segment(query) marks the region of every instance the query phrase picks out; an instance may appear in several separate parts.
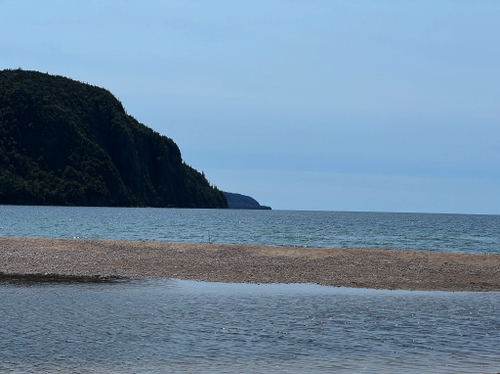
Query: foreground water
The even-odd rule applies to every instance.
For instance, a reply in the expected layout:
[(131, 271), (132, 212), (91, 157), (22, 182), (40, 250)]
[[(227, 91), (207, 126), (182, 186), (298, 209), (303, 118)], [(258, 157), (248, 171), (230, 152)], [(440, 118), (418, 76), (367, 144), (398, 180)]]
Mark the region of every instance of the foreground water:
[(0, 236), (70, 237), (136, 240), (146, 240), (188, 242), (208, 242), (299, 246), (306, 247), (375, 248), (487, 253), (500, 253), (500, 215), (471, 215), (449, 214), (344, 212), (296, 211), (201, 210), (183, 209), (59, 207), (20, 206), (0, 206)]
[(138, 279), (129, 281), (110, 283), (0, 283), (0, 372), (15, 373), (276, 373), (496, 373), (500, 367), (500, 325), (499, 320), (500, 298), (498, 293), (471, 293), (387, 291), (324, 287), (312, 285), (262, 285), (224, 284), (169, 280)]

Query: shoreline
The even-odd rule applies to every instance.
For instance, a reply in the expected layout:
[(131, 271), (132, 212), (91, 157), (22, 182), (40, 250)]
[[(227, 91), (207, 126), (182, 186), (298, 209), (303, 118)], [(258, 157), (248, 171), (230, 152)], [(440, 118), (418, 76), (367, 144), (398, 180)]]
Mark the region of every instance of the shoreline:
[(0, 281), (18, 278), (53, 279), (81, 279), (85, 281), (112, 281), (118, 279), (137, 277), (150, 277), (232, 283), (312, 283), (321, 285), (377, 289), (424, 290), (443, 291), (500, 291), (500, 255), (398, 250), (281, 247), (258, 245), (191, 243), (179, 243), (90, 239), (67, 239), (8, 237), (0, 237)]

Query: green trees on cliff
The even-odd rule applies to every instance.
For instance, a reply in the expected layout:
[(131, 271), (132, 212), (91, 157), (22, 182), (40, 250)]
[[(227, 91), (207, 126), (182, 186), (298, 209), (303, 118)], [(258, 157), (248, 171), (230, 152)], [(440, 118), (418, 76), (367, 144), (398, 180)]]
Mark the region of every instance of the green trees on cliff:
[(44, 205), (198, 207), (225, 208), (227, 203), (223, 193), (215, 187), (210, 185), (205, 176), (183, 162), (179, 148), (173, 140), (154, 131), (127, 115), (121, 103), (107, 90), (65, 78), (32, 71), (6, 70), (0, 72), (0, 204), (39, 204)]

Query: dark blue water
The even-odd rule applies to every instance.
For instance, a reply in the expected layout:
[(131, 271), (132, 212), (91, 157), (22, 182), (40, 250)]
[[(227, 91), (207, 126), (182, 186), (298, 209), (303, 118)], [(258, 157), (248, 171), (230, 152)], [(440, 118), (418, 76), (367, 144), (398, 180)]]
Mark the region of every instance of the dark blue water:
[(138, 208), (35, 207), (31, 206), (0, 206), (0, 236), (13, 236), (102, 238), (109, 239), (144, 240), (187, 242), (243, 243), (310, 247), (375, 248), (486, 253), (500, 253), (500, 215), (490, 215), (346, 212), (294, 211), (203, 210)]
[(0, 283), (0, 373), (306, 373), (496, 373), (500, 367), (500, 295), (496, 293), (382, 291), (326, 287), (310, 285), (261, 285), (227, 284), (166, 280), (139, 279), (126, 282), (90, 284), (60, 283)]

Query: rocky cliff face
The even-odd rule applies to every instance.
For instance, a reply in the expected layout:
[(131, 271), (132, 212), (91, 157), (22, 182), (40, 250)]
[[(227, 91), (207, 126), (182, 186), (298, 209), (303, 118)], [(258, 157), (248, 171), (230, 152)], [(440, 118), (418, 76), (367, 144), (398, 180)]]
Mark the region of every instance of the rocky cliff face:
[(226, 208), (228, 204), (223, 193), (215, 187), (210, 185), (205, 176), (183, 162), (179, 148), (173, 140), (156, 132), (142, 124), (126, 113), (120, 102), (107, 90), (65, 78), (31, 71), (13, 70), (0, 71), (0, 204), (134, 206)]

